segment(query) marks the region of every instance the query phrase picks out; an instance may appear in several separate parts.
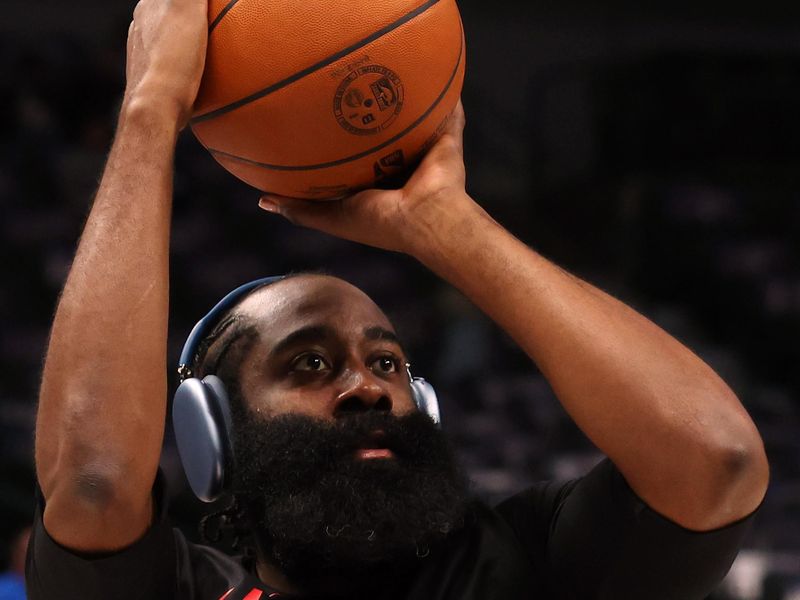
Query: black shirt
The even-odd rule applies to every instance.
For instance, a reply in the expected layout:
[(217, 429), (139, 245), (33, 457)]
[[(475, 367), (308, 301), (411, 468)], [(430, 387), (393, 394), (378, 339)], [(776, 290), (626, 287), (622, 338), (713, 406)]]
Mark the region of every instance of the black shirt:
[[(604, 461), (585, 477), (568, 483), (542, 483), (491, 508), (476, 503), (474, 523), (454, 535), (423, 560), (414, 576), (401, 584), (393, 582), (379, 600), (477, 600), (594, 599), (701, 600), (719, 583), (729, 569), (753, 517), (713, 532), (699, 533), (688, 531), (653, 512), (636, 496), (610, 461)], [(29, 548), (27, 571), (28, 600), (266, 600), (272, 598), (289, 598), (261, 584), (234, 559), (206, 546), (189, 543), (179, 530), (171, 528), (161, 509), (154, 525), (140, 541), (113, 555), (87, 559), (59, 546), (45, 531), (39, 510)]]

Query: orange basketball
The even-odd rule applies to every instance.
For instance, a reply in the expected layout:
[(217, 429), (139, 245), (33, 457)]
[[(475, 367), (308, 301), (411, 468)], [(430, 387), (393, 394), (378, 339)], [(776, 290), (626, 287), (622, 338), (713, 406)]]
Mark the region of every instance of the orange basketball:
[(455, 0), (209, 0), (209, 43), (206, 67), (191, 123), (195, 135), (222, 166), (239, 178), (261, 190), (293, 197), (316, 199), (335, 197), (378, 184), (403, 171), (431, 146), (459, 98), (464, 77), (465, 51), (460, 15)]

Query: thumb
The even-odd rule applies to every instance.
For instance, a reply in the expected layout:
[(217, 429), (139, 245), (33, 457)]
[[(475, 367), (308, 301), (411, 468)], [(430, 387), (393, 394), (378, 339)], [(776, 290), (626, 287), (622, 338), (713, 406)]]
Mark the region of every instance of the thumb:
[(259, 207), (263, 210), (283, 217), (294, 224), (317, 229), (321, 229), (323, 225), (328, 229), (336, 225), (336, 221), (341, 219), (341, 200), (322, 201), (316, 200), (308, 200), (286, 197), (273, 194), (266, 194), (259, 199)]
[(262, 196), (259, 203), (260, 209), (282, 216), (294, 224), (315, 229), (345, 239), (390, 250), (397, 250), (400, 244), (398, 237), (399, 228), (397, 224), (398, 206), (401, 195), (397, 190), (366, 190), (351, 196), (334, 200), (305, 200), (269, 194)]

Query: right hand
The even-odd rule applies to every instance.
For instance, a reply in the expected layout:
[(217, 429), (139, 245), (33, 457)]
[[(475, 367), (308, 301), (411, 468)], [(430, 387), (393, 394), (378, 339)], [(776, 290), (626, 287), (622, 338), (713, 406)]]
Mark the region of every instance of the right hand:
[(392, 190), (370, 189), (342, 199), (326, 201), (296, 199), (266, 194), (259, 204), (262, 209), (282, 216), (295, 224), (319, 230), (328, 234), (375, 247), (410, 254), (425, 263), (432, 246), (438, 245), (436, 238), (452, 234), (455, 239), (465, 243), (463, 224), (468, 215), (477, 215), (481, 223), (488, 217), (465, 192), (466, 175), (463, 156), (463, 134), (466, 118), (460, 100), (447, 120), (441, 135), (402, 189)]
[(194, 102), (198, 92), (204, 68), (208, 35), (208, 0), (140, 0), (135, 9), (128, 36), (127, 51), (126, 85), (124, 107), (144, 105), (159, 111), (172, 110), (181, 128), (188, 122)]

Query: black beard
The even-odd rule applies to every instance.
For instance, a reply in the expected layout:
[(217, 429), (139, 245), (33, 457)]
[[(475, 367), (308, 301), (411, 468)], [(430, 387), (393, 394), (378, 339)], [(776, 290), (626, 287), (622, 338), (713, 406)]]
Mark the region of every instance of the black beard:
[[(426, 414), (414, 413), (403, 418), (373, 411), (347, 416), (332, 423), (301, 415), (286, 415), (265, 421), (248, 414), (234, 417), (234, 444), (237, 462), (234, 489), (238, 502), (248, 508), (260, 554), (303, 592), (332, 594), (362, 592), (395, 584), (420, 564), (441, 541), (464, 525), (468, 505), (466, 480), (458, 466), (447, 440)], [(355, 456), (377, 429), (384, 433), (379, 445), (392, 451), (395, 458), (360, 460)]]

